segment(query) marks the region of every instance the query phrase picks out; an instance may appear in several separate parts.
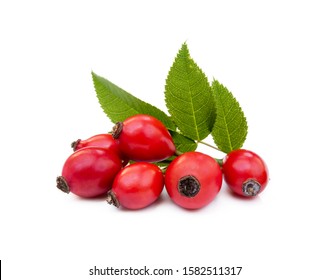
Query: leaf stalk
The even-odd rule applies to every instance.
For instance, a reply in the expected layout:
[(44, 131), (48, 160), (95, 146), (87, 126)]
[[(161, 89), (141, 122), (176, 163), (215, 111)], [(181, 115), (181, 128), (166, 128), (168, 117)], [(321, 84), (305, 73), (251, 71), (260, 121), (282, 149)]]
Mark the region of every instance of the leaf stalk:
[(207, 146), (221, 152), (222, 151), (218, 148), (206, 142), (202, 141), (196, 141), (199, 143)]

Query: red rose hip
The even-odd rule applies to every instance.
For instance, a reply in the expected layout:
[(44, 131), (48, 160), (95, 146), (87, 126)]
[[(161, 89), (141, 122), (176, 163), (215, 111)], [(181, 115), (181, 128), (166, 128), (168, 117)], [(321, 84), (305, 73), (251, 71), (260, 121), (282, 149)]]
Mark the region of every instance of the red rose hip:
[(235, 193), (242, 196), (248, 197), (252, 197), (257, 195), (263, 191), (267, 185), (269, 180), (269, 174), (267, 166), (263, 159), (258, 155), (251, 151), (243, 149), (238, 149), (227, 154), (224, 159), (222, 168), (224, 175), (224, 179), (230, 189)]
[(108, 197), (107, 202), (117, 207), (122, 206), (125, 208), (134, 210), (144, 208), (156, 201), (162, 192), (164, 185), (164, 180), (162, 172), (157, 166), (151, 163), (143, 162), (138, 162), (127, 166), (116, 175), (112, 188), (108, 193)]
[(57, 187), (64, 192), (68, 193), (71, 192), (80, 197), (89, 198), (105, 195), (111, 187), (111, 186), (116, 174), (121, 170), (122, 166), (121, 159), (115, 154), (110, 152), (106, 149), (97, 147), (86, 147), (79, 150), (70, 155), (64, 164), (61, 176), (57, 177)]
[(169, 132), (160, 120), (148, 115), (138, 114), (126, 119), (124, 122), (117, 123), (113, 130), (113, 137), (118, 140), (120, 150), (124, 157), (135, 161), (154, 162), (163, 160), (173, 155), (175, 151), (175, 145)]
[(85, 140), (79, 139), (75, 141), (70, 145), (73, 149), (73, 151), (76, 151), (82, 148), (89, 147), (98, 147), (105, 148), (109, 150), (111, 150), (118, 155), (120, 155), (119, 152), (119, 146), (117, 142), (110, 133), (105, 133), (103, 134), (99, 134), (92, 136)]
[(168, 167), (165, 174), (165, 187), (172, 201), (183, 208), (192, 209), (198, 209), (207, 205), (212, 202), (220, 190), (222, 185), (222, 172), (220, 167), (216, 160), (205, 154), (198, 152), (188, 152), (181, 155), (171, 162)]
[(90, 138), (83, 140), (79, 139), (73, 142), (72, 141), (71, 147), (72, 147), (74, 151), (76, 151), (82, 148), (89, 147), (97, 147), (104, 148), (113, 153), (114, 153), (119, 156), (122, 160), (122, 165), (125, 166), (128, 162), (128, 161), (120, 152), (119, 145), (118, 141), (113, 138), (112, 134), (108, 133), (103, 133), (105, 134), (98, 134), (90, 137)]

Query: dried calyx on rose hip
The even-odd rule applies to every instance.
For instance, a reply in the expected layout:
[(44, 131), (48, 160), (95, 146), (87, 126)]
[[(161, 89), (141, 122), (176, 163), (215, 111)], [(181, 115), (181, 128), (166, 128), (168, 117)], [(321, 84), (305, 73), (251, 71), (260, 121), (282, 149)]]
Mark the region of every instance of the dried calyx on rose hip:
[(118, 140), (120, 152), (125, 157), (133, 161), (156, 162), (161, 161), (170, 157), (175, 153), (175, 146), (172, 138), (169, 132), (162, 122), (151, 116), (142, 114), (138, 114), (128, 118), (123, 122), (118, 122), (113, 129), (112, 134), (115, 139)]
[(198, 209), (207, 205), (213, 201), (220, 190), (222, 185), (222, 172), (220, 167), (216, 160), (205, 154), (198, 152), (187, 152), (174, 159), (169, 165), (165, 173), (165, 187), (172, 201), (183, 208), (192, 209)]
[(230, 189), (235, 193), (241, 196), (248, 197), (253, 197), (259, 194), (264, 190), (268, 183), (269, 179), (269, 174), (267, 166), (264, 160), (260, 156), (253, 152), (248, 150), (243, 149), (239, 149), (231, 152), (226, 155), (224, 159), (222, 168), (224, 175), (224, 179)]
[(69, 156), (65, 162), (63, 167), (61, 176), (58, 176), (56, 182), (59, 189), (66, 193), (71, 192), (80, 197), (89, 198), (105, 195), (111, 187), (116, 174), (122, 169), (122, 161), (117, 155), (104, 148), (96, 147), (86, 147), (78, 150)]
[(107, 202), (117, 207), (121, 206), (125, 208), (134, 210), (144, 208), (150, 205), (156, 201), (162, 192), (164, 185), (164, 181), (163, 174), (159, 167), (151, 163), (143, 162), (138, 162), (129, 165), (122, 169), (116, 176), (113, 183), (112, 188), (108, 193)]

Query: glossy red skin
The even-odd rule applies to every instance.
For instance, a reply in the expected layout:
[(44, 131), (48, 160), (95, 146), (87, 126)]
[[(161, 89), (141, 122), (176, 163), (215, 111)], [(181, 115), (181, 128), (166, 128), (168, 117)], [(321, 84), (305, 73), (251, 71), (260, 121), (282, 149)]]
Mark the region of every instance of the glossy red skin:
[(80, 140), (82, 139), (76, 140), (77, 144), (73, 147), (74, 151), (76, 151), (82, 148), (89, 147), (98, 147), (105, 148), (112, 152), (116, 154), (121, 158), (122, 158), (123, 166), (125, 166), (128, 162), (128, 160), (121, 154), (118, 141), (114, 139), (112, 135), (110, 133), (107, 133), (103, 134), (98, 134), (91, 137), (85, 140)]
[(119, 201), (120, 205), (128, 209), (134, 210), (144, 208), (150, 205), (156, 201), (159, 197), (164, 187), (164, 177), (161, 170), (155, 165), (150, 163), (144, 162), (139, 162), (127, 166), (119, 172), (115, 178), (111, 191), (115, 194), (117, 200)]
[(106, 148), (92, 147), (85, 147), (87, 148), (82, 148), (70, 155), (64, 164), (62, 171), (62, 175), (69, 187), (70, 191), (80, 197), (89, 198), (105, 195), (111, 187), (116, 174), (121, 170), (122, 166), (121, 159), (116, 154), (109, 152)]
[[(181, 155), (174, 160), (172, 162), (168, 167), (165, 174), (165, 187), (171, 199), (178, 205), (187, 209), (198, 209), (204, 207), (213, 201), (220, 190), (222, 185), (222, 172), (218, 163), (211, 157), (205, 154), (198, 152), (188, 152)], [(183, 177), (187, 176), (191, 175), (198, 179), (200, 186), (200, 190), (195, 197), (187, 197), (181, 194), (178, 189), (179, 180)]]
[(77, 144), (73, 147), (74, 151), (78, 150), (85, 147), (92, 147), (92, 146), (104, 148), (111, 150), (112, 150), (119, 155), (119, 146), (117, 142), (110, 133), (107, 133), (103, 134), (98, 134), (84, 140), (79, 139), (78, 141), (77, 139)]
[(257, 181), (261, 185), (260, 189), (259, 194), (265, 189), (269, 180), (269, 174), (267, 166), (263, 159), (258, 155), (251, 151), (243, 149), (239, 149), (231, 152), (226, 155), (223, 161), (223, 165), (222, 167), (224, 175), (224, 179), (227, 184), (232, 191), (237, 194), (242, 196), (246, 196), (243, 191), (243, 185), (247, 180), (252, 179)]
[(151, 116), (138, 114), (126, 119), (123, 123), (123, 128), (118, 138), (120, 149), (123, 155), (128, 158), (135, 161), (154, 162), (163, 160), (173, 155), (175, 151), (175, 146), (170, 134), (161, 121)]

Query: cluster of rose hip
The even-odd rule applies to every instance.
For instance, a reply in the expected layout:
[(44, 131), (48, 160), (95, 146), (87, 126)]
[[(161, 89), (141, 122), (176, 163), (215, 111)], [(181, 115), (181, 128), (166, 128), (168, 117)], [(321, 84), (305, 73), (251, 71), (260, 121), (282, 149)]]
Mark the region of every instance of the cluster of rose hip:
[(238, 149), (227, 154), (221, 163), (208, 155), (197, 151), (182, 153), (177, 152), (171, 135), (162, 122), (152, 116), (139, 114), (131, 117), (122, 122), (117, 123), (112, 132), (93, 136), (86, 140), (78, 140), (72, 144), (74, 151), (68, 158), (63, 166), (62, 175), (57, 178), (57, 187), (67, 193), (71, 192), (80, 197), (88, 198), (104, 196), (109, 204), (130, 209), (139, 209), (147, 207), (157, 200), (163, 190), (164, 185), (169, 196), (177, 205), (189, 209), (197, 209), (206, 206), (214, 199), (221, 189), (223, 178), (231, 190), (236, 194), (247, 197), (252, 197), (263, 191), (268, 182), (268, 171), (265, 162), (256, 154), (248, 150)]

